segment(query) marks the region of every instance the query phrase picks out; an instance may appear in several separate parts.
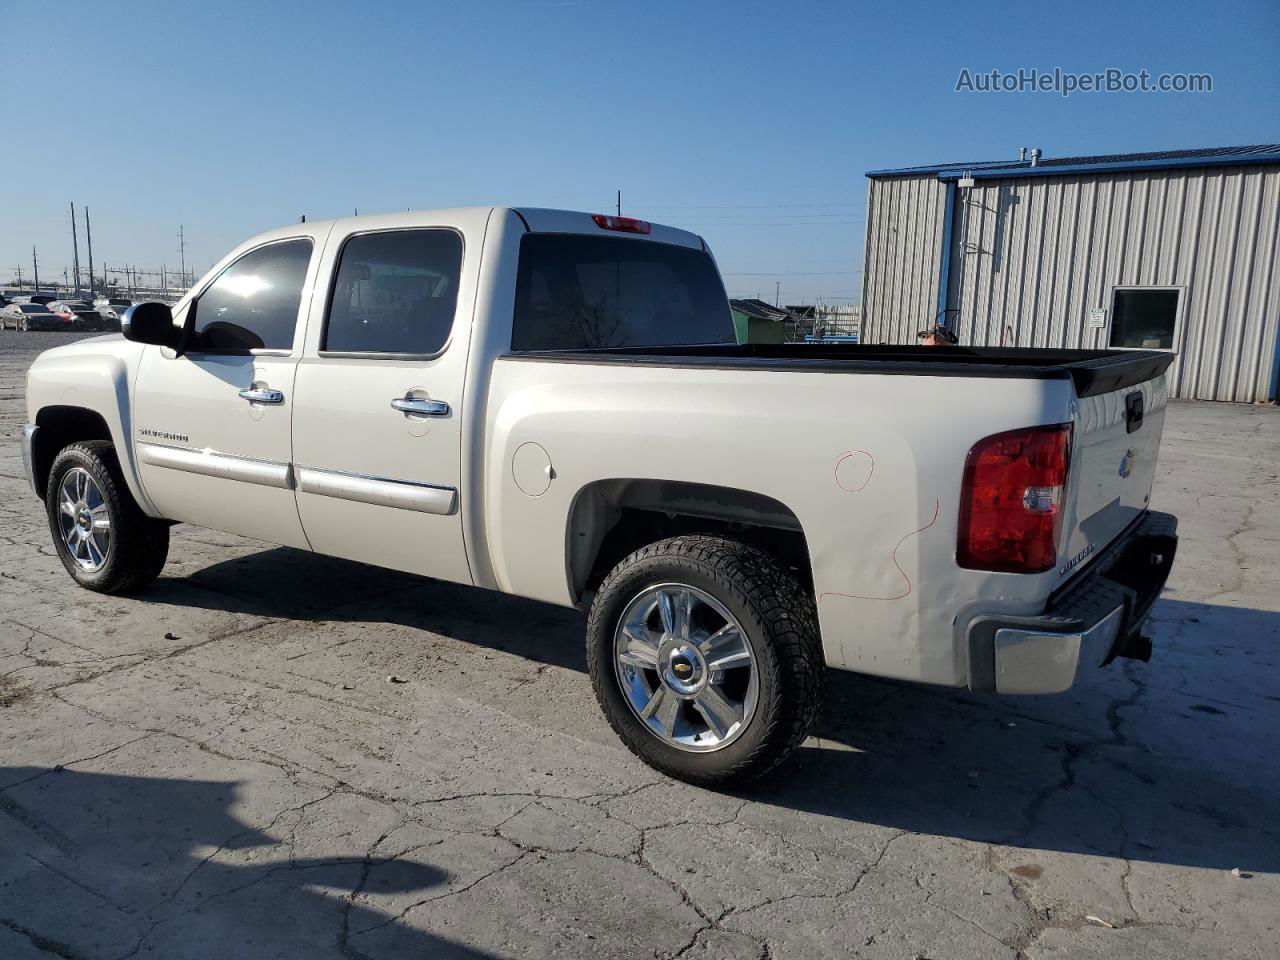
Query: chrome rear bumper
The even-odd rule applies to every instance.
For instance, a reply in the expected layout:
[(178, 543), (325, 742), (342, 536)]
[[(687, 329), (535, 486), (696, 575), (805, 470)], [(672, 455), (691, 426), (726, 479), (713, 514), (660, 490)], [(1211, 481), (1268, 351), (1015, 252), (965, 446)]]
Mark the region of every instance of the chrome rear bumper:
[(1029, 617), (979, 616), (968, 627), (969, 689), (1009, 694), (1041, 694), (1067, 691), (1079, 678), (1082, 668), (1102, 666), (1119, 656), (1147, 660), (1151, 651), (1150, 640), (1141, 634), (1143, 625), (1169, 574), (1177, 547), (1177, 519), (1168, 514), (1147, 512), (1087, 567), (1051, 596), (1042, 615)]

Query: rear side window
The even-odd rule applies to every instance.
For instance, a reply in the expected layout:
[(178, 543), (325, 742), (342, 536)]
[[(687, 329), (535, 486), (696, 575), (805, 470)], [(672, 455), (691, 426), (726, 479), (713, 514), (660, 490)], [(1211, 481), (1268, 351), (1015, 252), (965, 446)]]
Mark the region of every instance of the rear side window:
[(732, 317), (720, 277), (709, 255), (700, 250), (636, 239), (558, 234), (526, 234), (521, 242), (512, 342), (515, 351), (722, 343), (735, 341)]
[(196, 352), (246, 352), (253, 349), (291, 349), (313, 242), (307, 238), (266, 245), (247, 253), (224, 270), (196, 301), (196, 315), (189, 349)]
[(456, 231), (445, 229), (421, 229), (364, 234), (351, 237), (343, 247), (336, 274), (322, 351), (427, 355), (439, 352), (448, 340), (455, 316), (463, 250), (462, 238)]

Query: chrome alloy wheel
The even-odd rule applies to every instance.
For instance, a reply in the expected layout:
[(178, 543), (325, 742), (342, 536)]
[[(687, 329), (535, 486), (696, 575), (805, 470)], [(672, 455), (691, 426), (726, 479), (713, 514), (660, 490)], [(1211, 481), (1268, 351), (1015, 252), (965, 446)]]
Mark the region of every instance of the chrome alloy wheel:
[(753, 648), (740, 624), (724, 606), (702, 590), (686, 585), (669, 583), (651, 586), (632, 599), (619, 618), (614, 644), (616, 674), (624, 696), (640, 721), (665, 744), (691, 752), (709, 752), (728, 746), (744, 732), (752, 719), (758, 698), (758, 674)]
[(59, 526), (63, 542), (71, 556), (82, 569), (88, 572), (96, 572), (105, 565), (111, 546), (111, 517), (103, 494), (89, 472), (76, 466), (64, 475), (59, 490)]

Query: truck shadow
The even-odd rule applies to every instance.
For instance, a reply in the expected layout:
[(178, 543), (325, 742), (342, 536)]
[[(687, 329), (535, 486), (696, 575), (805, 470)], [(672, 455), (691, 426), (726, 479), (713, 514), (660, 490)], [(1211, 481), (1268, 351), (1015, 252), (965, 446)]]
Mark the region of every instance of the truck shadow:
[(140, 595), (149, 601), (264, 617), (316, 621), (393, 624), (511, 653), (537, 662), (586, 672), (582, 636), (585, 619), (575, 611), (495, 592), (471, 588), (284, 547), (278, 547), (201, 568), (184, 577), (165, 576)]
[(1280, 639), (1280, 613), (1195, 603), (1165, 597), (1158, 602), (1150, 626), (1156, 649), (1151, 664), (1122, 661), (1084, 675), (1075, 690), (1054, 697), (1002, 697), (833, 673), (824, 717), (784, 778), (767, 779), (749, 794), (756, 800), (815, 814), (997, 845), (1221, 870), (1280, 871), (1280, 774), (1273, 760), (1280, 750), (1280, 702), (1274, 682)]
[[(379, 910), (375, 904), (389, 896), (406, 905), (444, 894), (452, 875), (434, 864), (358, 850), (310, 858), (293, 856), (305, 811), (302, 807), (272, 820), (276, 836), (252, 828), (232, 811), (245, 800), (237, 782), (101, 774), (42, 768), (0, 767), (0, 818), (26, 830), (0, 836), (0, 863), (4, 863), (5, 893), (0, 899), (0, 927), (30, 941), (33, 954), (78, 958), (104, 956), (233, 956), (250, 960), (289, 956), (338, 956), (359, 960), (381, 942), (393, 942), (401, 956), (485, 960), (494, 956), (398, 923), (399, 909)], [(323, 850), (331, 845), (322, 829), (312, 846)]]
[[(1149, 665), (1119, 661), (1061, 696), (1002, 698), (833, 672), (822, 721), (787, 768), (738, 794), (747, 799), (816, 815), (986, 843), (1217, 869), (1280, 870), (1280, 774), (1273, 761), (1280, 752), (1280, 698), (1265, 678), (1275, 676), (1280, 639), (1280, 613), (1188, 602), (1165, 597), (1152, 615), (1157, 654)], [(280, 548), (205, 568), (186, 579), (163, 579), (147, 592), (146, 599), (306, 620), (390, 622), (583, 672), (582, 617), (573, 611)]]

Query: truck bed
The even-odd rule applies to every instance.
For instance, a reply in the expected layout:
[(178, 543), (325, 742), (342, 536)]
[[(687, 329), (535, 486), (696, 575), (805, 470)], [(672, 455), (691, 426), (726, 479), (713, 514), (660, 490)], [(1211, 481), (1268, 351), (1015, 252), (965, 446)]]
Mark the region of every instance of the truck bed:
[(503, 359), (593, 363), (641, 364), (650, 366), (732, 369), (752, 369), (809, 372), (838, 372), (957, 377), (1048, 379), (1071, 379), (1079, 398), (1103, 394), (1140, 384), (1164, 372), (1174, 359), (1172, 352), (1137, 350), (1083, 350), (1041, 348), (886, 345), (838, 344), (727, 344), (651, 347), (625, 347), (515, 352), (506, 354)]

